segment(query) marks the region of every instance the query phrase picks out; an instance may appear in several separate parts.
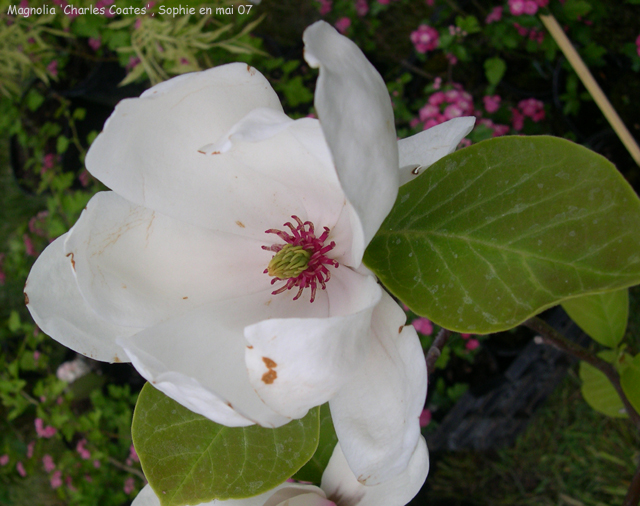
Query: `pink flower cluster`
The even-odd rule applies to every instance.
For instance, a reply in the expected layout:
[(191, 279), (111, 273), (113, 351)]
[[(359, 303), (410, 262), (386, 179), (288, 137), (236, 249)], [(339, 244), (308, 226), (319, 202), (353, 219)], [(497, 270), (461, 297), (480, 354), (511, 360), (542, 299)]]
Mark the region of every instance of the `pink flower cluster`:
[(139, 458), (135, 449), (133, 443), (130, 447), (130, 452), (129, 456), (126, 461), (126, 465), (130, 466), (135, 462), (139, 462)]
[(509, 0), (508, 4), (511, 15), (517, 16), (525, 14), (530, 15), (535, 15), (540, 7), (544, 7), (549, 4), (549, 0)]
[(355, 5), (356, 12), (358, 16), (362, 17), (366, 15), (367, 14), (369, 10), (369, 6), (367, 0), (356, 0)]
[(50, 455), (46, 454), (45, 454), (42, 459), (43, 466), (44, 470), (48, 473), (52, 472), (55, 468), (55, 464), (52, 457)]
[(76, 448), (76, 450), (80, 455), (82, 459), (87, 460), (91, 458), (91, 453), (85, 447), (86, 442), (87, 444), (87, 439), (82, 439), (77, 443)]
[(470, 351), (474, 350), (478, 348), (480, 344), (478, 340), (473, 338), (471, 338), (472, 334), (461, 334), (461, 337), (466, 341), (465, 346), (466, 349)]
[(335, 27), (341, 34), (345, 34), (348, 29), (351, 25), (351, 20), (347, 17), (342, 17), (336, 21), (334, 25)]
[(135, 482), (133, 477), (129, 477), (125, 480), (123, 489), (126, 495), (127, 494), (128, 495), (134, 492), (135, 488)]
[(487, 24), (491, 24), (491, 23), (500, 21), (502, 17), (503, 13), (503, 7), (501, 6), (497, 6), (499, 7), (494, 7), (490, 13), (489, 13), (485, 19), (485, 23)]
[(6, 275), (3, 269), (3, 265), (5, 256), (5, 254), (0, 254), (0, 286), (4, 285), (6, 281)]
[(474, 114), (474, 108), (472, 96), (468, 92), (463, 91), (458, 84), (458, 89), (454, 89), (446, 91), (439, 91), (433, 94), (429, 97), (428, 102), (419, 112), (419, 120), (424, 123), (424, 129), (426, 129), (457, 117)]
[(421, 317), (414, 320), (411, 323), (418, 332), (425, 335), (431, 335), (433, 332), (433, 324), (429, 319)]
[(329, 13), (332, 9), (332, 0), (319, 0), (319, 11), (322, 16), (324, 16)]
[(415, 47), (416, 51), (423, 54), (429, 51), (434, 50), (437, 48), (439, 41), (439, 34), (437, 30), (427, 25), (423, 24), (418, 27), (418, 29), (412, 32), (410, 36), (411, 40)]
[(636, 40), (635, 43), (636, 43), (638, 56), (640, 56), (640, 35), (639, 35)]
[(545, 36), (544, 32), (535, 28), (528, 29), (524, 27), (517, 23), (513, 23), (513, 25), (521, 36), (526, 38), (527, 36), (531, 40), (535, 41), (539, 44), (543, 42)]
[(431, 422), (432, 416), (432, 415), (429, 409), (424, 409), (421, 414), (419, 418), (420, 427), (422, 428), (427, 426)]
[(514, 130), (521, 131), (524, 126), (524, 121), (525, 117), (529, 117), (535, 122), (539, 122), (545, 118), (544, 104), (540, 101), (533, 98), (529, 98), (519, 102), (517, 108), (512, 108), (512, 126)]
[(40, 418), (35, 418), (35, 427), (38, 437), (43, 438), (49, 438), (53, 437), (56, 433), (57, 429), (51, 426), (44, 427), (43, 420)]

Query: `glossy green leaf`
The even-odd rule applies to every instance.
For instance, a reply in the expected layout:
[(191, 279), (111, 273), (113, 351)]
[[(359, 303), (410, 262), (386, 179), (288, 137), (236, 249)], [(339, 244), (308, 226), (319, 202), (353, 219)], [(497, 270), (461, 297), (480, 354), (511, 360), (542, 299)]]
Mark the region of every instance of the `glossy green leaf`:
[(395, 205), (367, 249), (364, 260), (388, 289), (415, 312), (448, 329), (470, 333), (487, 333), (509, 329), (545, 309), (577, 295), (617, 289), (640, 283), (640, 200), (612, 164), (599, 155), (563, 139), (542, 136), (538, 137), (504, 137), (487, 140), (449, 155), (431, 166), (419, 177), (401, 187)]
[(629, 309), (628, 289), (621, 290), (577, 297), (563, 302), (562, 306), (574, 322), (587, 334), (600, 344), (614, 349), (622, 339), (626, 331)]
[(320, 407), (320, 435), (318, 447), (314, 455), (293, 477), (296, 480), (310, 482), (320, 485), (321, 481), (322, 475), (328, 464), (338, 440), (334, 427), (328, 402)]
[(611, 417), (627, 417), (622, 401), (609, 380), (602, 372), (585, 362), (580, 361), (579, 375), (582, 382), (581, 392), (586, 402), (594, 409), (599, 412)]
[(177, 506), (199, 504), (217, 499), (245, 498), (265, 492), (287, 479), (311, 458), (318, 444), (319, 434), (319, 408), (314, 408), (303, 418), (276, 429), (269, 429), (256, 426), (233, 428), (222, 426), (188, 410), (147, 383), (140, 393), (133, 418), (132, 431), (133, 441), (145, 475), (163, 506)]
[(640, 414), (640, 353), (633, 358), (620, 373), (620, 382), (625, 395), (635, 410)]

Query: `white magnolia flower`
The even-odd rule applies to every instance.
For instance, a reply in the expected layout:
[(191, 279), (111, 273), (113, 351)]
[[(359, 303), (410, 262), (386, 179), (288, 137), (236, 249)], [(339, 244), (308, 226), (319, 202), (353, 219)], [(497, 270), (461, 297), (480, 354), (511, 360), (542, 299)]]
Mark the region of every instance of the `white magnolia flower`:
[[(294, 483), (285, 483), (267, 492), (251, 498), (237, 500), (213, 501), (201, 504), (200, 506), (404, 506), (417, 494), (427, 476), (429, 463), (426, 445), (422, 437), (419, 442), (406, 468), (397, 476), (379, 485), (365, 486), (358, 482), (350, 469), (338, 444), (335, 449), (327, 467), (323, 473), (321, 487)], [(131, 506), (160, 506), (160, 501), (150, 486), (146, 485), (133, 502)]]
[(403, 471), (420, 437), (419, 418), (426, 392), (425, 362), (415, 329), (405, 325), (404, 313), (361, 264), (364, 250), (395, 202), (399, 183), (452, 150), (473, 125), (473, 118), (460, 118), (397, 143), (391, 105), (384, 81), (356, 46), (323, 21), (308, 28), (304, 36), (307, 62), (320, 70), (314, 102), (320, 119), (288, 119), (267, 80), (253, 68), (238, 63), (177, 77), (147, 90), (140, 98), (121, 101), (90, 149), (85, 162), (89, 171), (114, 191), (94, 195), (74, 227), (45, 250), (34, 266), (24, 289), (28, 307), (39, 327), (61, 343), (96, 360), (116, 362), (128, 360), (155, 387), (193, 411), (227, 426), (261, 425), (275, 428), (328, 401), (345, 458), (360, 482), (375, 485)]

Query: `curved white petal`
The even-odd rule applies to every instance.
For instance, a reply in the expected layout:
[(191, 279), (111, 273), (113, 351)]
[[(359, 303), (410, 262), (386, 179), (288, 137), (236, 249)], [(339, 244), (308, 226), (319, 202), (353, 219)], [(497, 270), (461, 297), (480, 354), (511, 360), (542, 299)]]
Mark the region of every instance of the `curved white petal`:
[(360, 482), (367, 485), (374, 485), (393, 478), (405, 468), (420, 436), (419, 418), (426, 397), (427, 379), (425, 358), (415, 329), (411, 326), (405, 326), (405, 313), (386, 292), (374, 310), (369, 341), (370, 349), (366, 361), (356, 374), (329, 403), (337, 434), (350, 467)]
[(354, 375), (367, 356), (368, 348), (368, 333), (373, 310), (383, 292), (372, 276), (362, 276), (347, 268), (337, 268), (327, 284), (330, 316), (323, 318), (295, 318), (266, 320), (245, 328), (245, 336), (251, 346), (246, 349), (245, 356), (250, 380), (255, 390), (265, 403), (280, 414), (293, 418), (300, 418), (312, 407), (323, 404), (333, 397)]
[(340, 506), (404, 506), (418, 493), (426, 478), (429, 470), (429, 460), (427, 448), (424, 438), (420, 437), (411, 455), (407, 466), (399, 475), (379, 485), (366, 486), (357, 481), (350, 469), (342, 453), (340, 444), (336, 445), (332, 456), (322, 478), (322, 487), (328, 498)]
[(199, 227), (175, 220), (155, 211), (135, 205), (112, 192), (101, 192), (94, 196), (66, 239), (65, 254), (74, 260), (75, 276), (81, 292), (92, 308), (102, 317), (116, 324), (144, 328), (148, 327), (168, 318), (184, 314), (199, 305), (268, 289), (271, 278), (263, 272), (274, 253), (262, 249), (263, 242)]
[(135, 334), (139, 329), (115, 325), (102, 319), (94, 312), (81, 295), (74, 277), (71, 257), (66, 257), (64, 251), (64, 242), (69, 234), (65, 234), (57, 239), (45, 249), (35, 262), (25, 285), (25, 300), (28, 308), (37, 325), (47, 334), (62, 344), (90, 358), (108, 362), (124, 362), (128, 360), (124, 351), (116, 342), (117, 337), (126, 337)]
[[(189, 223), (214, 229), (241, 232), (236, 224), (241, 222), (248, 232), (254, 230), (258, 233), (278, 225), (300, 208), (299, 200), (288, 188), (252, 170), (230, 156), (202, 154), (199, 148), (221, 137), (253, 109), (264, 107), (281, 112), (282, 108), (275, 93), (262, 75), (246, 65), (238, 63), (218, 67), (202, 72), (180, 76), (147, 91), (140, 98), (121, 101), (90, 148), (86, 160), (88, 170), (114, 191), (132, 202)], [(287, 164), (287, 152), (278, 159)]]
[(342, 186), (360, 221), (363, 232), (363, 244), (354, 244), (355, 266), (359, 264), (365, 248), (394, 204), (398, 187), (398, 151), (393, 112), (387, 89), (381, 77), (356, 45), (325, 22), (319, 20), (304, 31), (305, 58), (311, 67), (320, 68), (314, 102), (323, 130), (331, 151)]
[(314, 304), (302, 300), (292, 301), (292, 294), (286, 293), (273, 296), (267, 291), (199, 307), (184, 315), (176, 317), (141, 332), (130, 338), (119, 341), (142, 376), (164, 393), (189, 409), (223, 425), (232, 426), (245, 426), (254, 423), (269, 427), (281, 426), (292, 418), (276, 413), (262, 401), (250, 384), (245, 363), (245, 351), (247, 344), (243, 336), (244, 327), (264, 319), (299, 317), (320, 318), (328, 315), (329, 299), (325, 292), (320, 292)]
[(276, 506), (280, 505), (285, 506), (333, 506), (333, 503), (327, 500), (324, 492), (321, 488), (311, 485), (292, 483), (287, 483), (282, 486), (270, 496), (263, 506)]
[(398, 141), (400, 174), (400, 185), (407, 183), (421, 173), (425, 169), (443, 157), (453, 152), (463, 138), (471, 132), (475, 123), (475, 116), (455, 118), (430, 128), (413, 136)]

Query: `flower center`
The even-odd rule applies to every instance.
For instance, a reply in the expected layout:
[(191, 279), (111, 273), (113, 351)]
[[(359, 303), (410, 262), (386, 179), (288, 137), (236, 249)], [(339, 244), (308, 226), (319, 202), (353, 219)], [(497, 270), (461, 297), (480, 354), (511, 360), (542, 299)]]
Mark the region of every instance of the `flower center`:
[(272, 285), (279, 281), (285, 281), (284, 285), (271, 293), (276, 295), (297, 286), (298, 291), (293, 300), (299, 299), (306, 287), (311, 289), (310, 303), (315, 300), (317, 288), (326, 289), (326, 283), (331, 277), (328, 266), (339, 267), (338, 262), (325, 255), (335, 247), (333, 240), (325, 246), (325, 242), (330, 232), (329, 228), (323, 227), (323, 233), (317, 238), (315, 234), (314, 226), (310, 221), (304, 222), (295, 215), (291, 216), (298, 226), (288, 222), (283, 225), (291, 230), (291, 232), (274, 229), (270, 229), (265, 232), (274, 234), (284, 241), (284, 244), (277, 244), (270, 246), (262, 246), (262, 249), (276, 252), (264, 272), (273, 277), (271, 281)]

